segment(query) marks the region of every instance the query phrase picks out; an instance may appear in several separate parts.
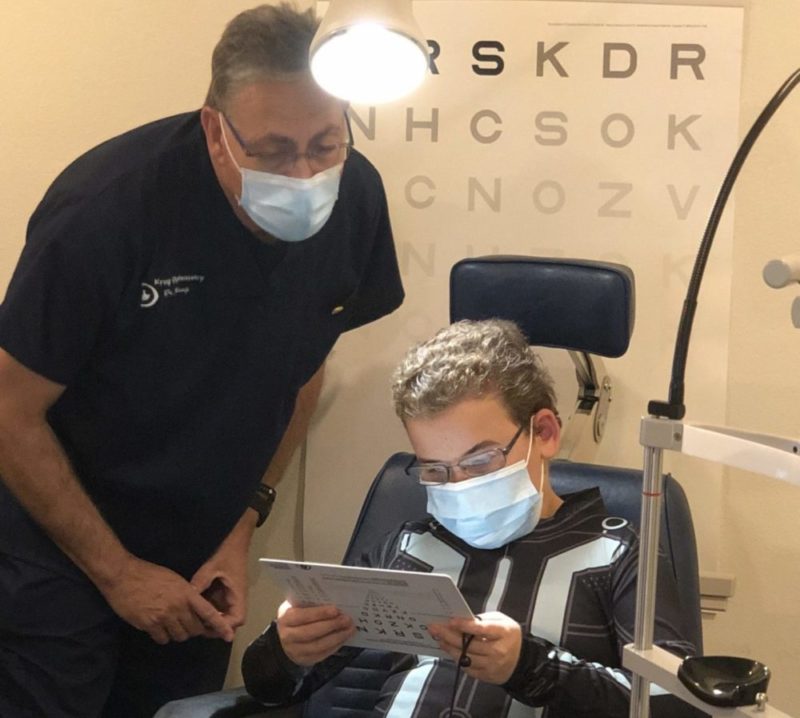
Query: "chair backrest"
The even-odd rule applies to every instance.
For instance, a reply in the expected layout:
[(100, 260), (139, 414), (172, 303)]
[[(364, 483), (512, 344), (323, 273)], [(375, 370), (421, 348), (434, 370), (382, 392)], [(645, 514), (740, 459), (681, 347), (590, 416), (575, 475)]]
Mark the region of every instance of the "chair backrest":
[(554, 347), (611, 357), (621, 357), (627, 350), (633, 330), (635, 313), (635, 286), (633, 272), (625, 265), (581, 259), (547, 258), (510, 255), (497, 255), (459, 260), (452, 268), (450, 275), (450, 321), (465, 319), (480, 320), (498, 317), (516, 322), (531, 345)]
[[(374, 480), (363, 505), (344, 557), (344, 563), (352, 563), (373, 546), (392, 528), (405, 521), (426, 517), (426, 495), (424, 487), (409, 479), (404, 470), (411, 457), (408, 453), (397, 453), (388, 460)], [(679, 587), (688, 637), (702, 653), (702, 636), (696, 543), (690, 509), (682, 488), (670, 475), (665, 480), (662, 521), (661, 549), (667, 555)], [(368, 650), (319, 691), (306, 703), (304, 718), (326, 718), (342, 715), (352, 716), (370, 716), (390, 667), (389, 656)], [(642, 471), (563, 461), (556, 461), (551, 464), (550, 477), (554, 490), (561, 495), (598, 486), (610, 514), (624, 518), (638, 526), (640, 517), (642, 478)]]
[(572, 458), (580, 446), (583, 460), (590, 458), (593, 444), (582, 440), (589, 435), (596, 446), (602, 439), (610, 410), (614, 381), (606, 370), (601, 357), (619, 357), (626, 352), (632, 335), (635, 313), (635, 284), (633, 272), (625, 265), (581, 259), (549, 258), (512, 255), (495, 255), (463, 259), (453, 266), (450, 273), (450, 321), (497, 318), (514, 321), (532, 345), (565, 349), (576, 369), (577, 395), (575, 404), (563, 426), (560, 457)]

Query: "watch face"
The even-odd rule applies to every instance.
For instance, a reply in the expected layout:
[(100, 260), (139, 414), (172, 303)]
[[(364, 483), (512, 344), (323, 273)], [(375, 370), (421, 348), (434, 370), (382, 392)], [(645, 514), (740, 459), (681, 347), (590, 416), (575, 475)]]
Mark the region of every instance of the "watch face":
[(259, 516), (256, 526), (259, 527), (265, 522), (272, 508), (276, 495), (275, 489), (264, 484), (259, 485), (251, 500), (249, 506), (257, 512)]
[(258, 489), (257, 493), (261, 495), (265, 501), (267, 501), (271, 505), (274, 501), (276, 497), (276, 493), (275, 489), (267, 485), (261, 484), (259, 489)]

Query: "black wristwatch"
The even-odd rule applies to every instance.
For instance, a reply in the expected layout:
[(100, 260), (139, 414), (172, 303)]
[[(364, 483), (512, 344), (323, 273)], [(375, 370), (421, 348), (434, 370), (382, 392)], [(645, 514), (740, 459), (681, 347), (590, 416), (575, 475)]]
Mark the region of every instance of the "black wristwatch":
[(276, 497), (276, 491), (273, 487), (260, 483), (248, 506), (256, 511), (259, 516), (255, 527), (261, 527), (268, 517), (270, 513)]

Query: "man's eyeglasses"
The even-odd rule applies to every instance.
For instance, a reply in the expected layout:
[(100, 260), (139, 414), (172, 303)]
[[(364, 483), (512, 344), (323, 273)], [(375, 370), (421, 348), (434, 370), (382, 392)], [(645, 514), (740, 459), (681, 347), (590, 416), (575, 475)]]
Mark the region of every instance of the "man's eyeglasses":
[(503, 468), (506, 464), (508, 454), (512, 449), (525, 427), (521, 426), (506, 447), (495, 447), (468, 454), (452, 464), (441, 462), (418, 463), (415, 456), (405, 469), (406, 473), (423, 485), (432, 485), (443, 484), (451, 481), (453, 469), (457, 467), (467, 476), (471, 478), (480, 477)]
[(246, 156), (255, 160), (261, 170), (274, 174), (286, 174), (291, 172), (301, 158), (305, 159), (314, 173), (322, 172), (335, 166), (346, 160), (353, 145), (353, 137), (349, 118), (345, 113), (345, 121), (349, 139), (343, 142), (327, 141), (320, 141), (316, 144), (312, 144), (306, 152), (298, 152), (292, 149), (288, 149), (271, 152), (257, 152), (250, 149), (226, 114), (221, 113)]

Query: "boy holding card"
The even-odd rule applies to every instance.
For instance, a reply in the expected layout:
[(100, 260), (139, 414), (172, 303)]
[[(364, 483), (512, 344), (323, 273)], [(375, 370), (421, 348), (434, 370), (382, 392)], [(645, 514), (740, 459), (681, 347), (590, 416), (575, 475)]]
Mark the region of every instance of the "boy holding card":
[[(456, 322), (410, 351), (395, 373), (393, 392), (395, 410), (403, 422), (416, 456), (406, 473), (426, 486), (431, 519), (408, 523), (396, 529), (362, 561), (367, 566), (446, 573), (452, 576), (479, 620), (455, 619), (428, 629), (453, 660), (399, 654), (374, 712), (391, 717), (439, 718), (454, 698), (454, 715), (493, 718), (532, 716), (563, 718), (582, 716), (624, 718), (629, 713), (630, 673), (621, 666), (621, 647), (632, 640), (638, 544), (636, 533), (626, 520), (608, 516), (598, 489), (558, 497), (550, 486), (547, 463), (558, 453), (560, 430), (551, 379), (517, 327), (508, 321)], [(276, 620), (248, 649), (242, 665), (248, 692), (268, 704), (301, 701), (345, 666), (360, 649), (342, 645), (356, 630), (351, 620), (332, 606), (298, 608), (282, 604)], [(683, 637), (677, 590), (667, 570), (660, 572), (655, 644), (684, 656), (695, 650)], [(676, 700), (652, 687), (654, 715), (672, 716)], [(465, 649), (465, 636), (473, 636)]]

